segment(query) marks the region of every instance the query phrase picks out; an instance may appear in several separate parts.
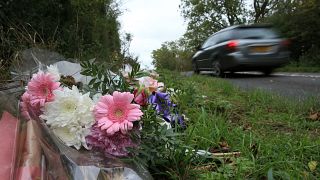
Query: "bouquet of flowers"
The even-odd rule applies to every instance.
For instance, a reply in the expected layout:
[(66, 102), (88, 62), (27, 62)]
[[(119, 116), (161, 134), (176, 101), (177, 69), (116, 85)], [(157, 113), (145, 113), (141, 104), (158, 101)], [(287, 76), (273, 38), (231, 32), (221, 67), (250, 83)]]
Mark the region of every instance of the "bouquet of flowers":
[[(11, 178), (18, 179), (34, 179), (38, 178), (45, 179), (112, 179), (116, 178), (139, 179), (150, 179), (151, 177), (147, 170), (142, 167), (135, 167), (127, 163), (122, 162), (118, 157), (131, 157), (130, 149), (138, 149), (140, 143), (139, 135), (144, 129), (143, 119), (145, 107), (150, 106), (154, 109), (156, 116), (162, 118), (164, 123), (169, 127), (178, 125), (185, 129), (184, 117), (179, 114), (174, 103), (170, 99), (170, 94), (166, 92), (164, 84), (156, 80), (159, 75), (154, 72), (144, 72), (140, 70), (138, 65), (133, 67), (127, 65), (117, 74), (107, 70), (102, 70), (92, 61), (81, 62), (81, 74), (71, 74), (59, 67), (69, 67), (59, 62), (35, 73), (27, 84), (26, 90), (21, 97), (19, 105), (21, 116), (17, 115), (14, 128), (18, 138), (12, 138), (17, 145), (12, 146), (16, 158), (12, 160), (16, 168), (10, 171)], [(6, 119), (15, 119), (4, 112), (0, 124)]]

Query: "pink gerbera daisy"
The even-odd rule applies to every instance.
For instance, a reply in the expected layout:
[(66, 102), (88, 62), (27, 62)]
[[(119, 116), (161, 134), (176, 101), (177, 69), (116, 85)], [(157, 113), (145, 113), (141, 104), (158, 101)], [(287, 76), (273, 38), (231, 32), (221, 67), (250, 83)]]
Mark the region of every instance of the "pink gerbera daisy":
[(94, 113), (98, 126), (101, 130), (105, 130), (108, 135), (112, 135), (120, 130), (124, 135), (129, 130), (131, 130), (133, 126), (133, 122), (139, 120), (143, 114), (140, 109), (140, 106), (136, 104), (131, 104), (134, 97), (134, 95), (128, 92), (123, 92), (123, 93), (115, 91), (112, 96), (108, 95), (102, 96), (97, 104), (94, 108)]
[(54, 97), (53, 90), (55, 90), (59, 88), (60, 84), (59, 82), (55, 82), (55, 77), (52, 75), (48, 73), (45, 73), (40, 71), (36, 74), (34, 74), (31, 80), (28, 84), (27, 89), (27, 91), (30, 96), (30, 100), (32, 105), (34, 105), (40, 103), (41, 108), (43, 106), (45, 102), (48, 102), (53, 101)]

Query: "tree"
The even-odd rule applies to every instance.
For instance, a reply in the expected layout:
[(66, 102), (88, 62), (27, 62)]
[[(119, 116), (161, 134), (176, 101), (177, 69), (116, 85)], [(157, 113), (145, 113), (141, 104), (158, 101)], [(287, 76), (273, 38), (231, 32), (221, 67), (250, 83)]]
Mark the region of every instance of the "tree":
[(320, 2), (316, 0), (295, 0), (287, 1), (283, 0), (278, 2), (273, 15), (265, 19), (265, 22), (273, 23), (275, 27), (277, 27), (284, 36), (290, 39), (291, 43), (291, 47), (292, 57), (297, 60), (298, 60), (302, 57), (306, 63), (320, 64), (320, 52), (319, 54), (320, 46), (320, 35), (319, 31), (320, 23), (320, 13), (319, 15)]
[(153, 50), (151, 54), (152, 54), (152, 58), (153, 60), (152, 64), (158, 69), (162, 69), (175, 70), (176, 64), (175, 60), (176, 56), (174, 52), (168, 47), (168, 43), (166, 42), (161, 45), (161, 48), (157, 49), (158, 50)]
[(175, 41), (166, 42), (161, 45), (161, 48), (152, 51), (152, 54), (153, 62), (152, 62), (157, 69), (166, 69), (178, 71), (184, 71), (191, 70), (191, 55), (192, 51), (184, 46), (185, 44), (184, 38), (180, 38), (182, 39)]
[(279, 0), (253, 0), (253, 4), (254, 10), (253, 8), (254, 18), (254, 23), (257, 23), (264, 19), (268, 14), (272, 13), (272, 11), (276, 6)]
[(184, 36), (188, 39), (188, 45), (191, 47), (196, 47), (205, 40), (208, 36), (217, 31), (228, 26), (245, 23), (246, 21), (246, 13), (245, 4), (243, 0), (214, 0), (216, 1), (208, 0), (181, 0), (180, 8), (182, 15), (188, 23), (187, 30)]
[(134, 66), (138, 64), (138, 57), (133, 55), (130, 51), (130, 47), (132, 40), (133, 37), (132, 34), (128, 33), (126, 33), (122, 36), (121, 41), (121, 52), (120, 57), (121, 65), (126, 64), (131, 64), (129, 65)]
[(87, 59), (95, 57), (103, 61), (111, 62), (113, 53), (120, 53), (120, 44), (119, 29), (120, 25), (117, 19), (120, 13), (116, 0), (52, 0), (48, 1), (34, 0), (23, 1), (15, 0), (11, 0), (4, 3), (0, 1), (0, 28), (4, 33), (8, 33), (4, 40), (10, 44), (0, 44), (4, 47), (13, 47), (12, 51), (8, 55), (4, 56), (2, 51), (0, 57), (5, 59), (10, 58), (14, 52), (24, 48), (28, 48), (40, 44), (45, 47), (59, 52), (68, 57), (80, 59)]

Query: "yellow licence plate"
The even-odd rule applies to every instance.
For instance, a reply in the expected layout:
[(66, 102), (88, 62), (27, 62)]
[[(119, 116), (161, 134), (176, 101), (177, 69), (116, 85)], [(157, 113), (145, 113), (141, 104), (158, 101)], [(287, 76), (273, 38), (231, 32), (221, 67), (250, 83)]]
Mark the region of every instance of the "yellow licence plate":
[(256, 47), (251, 47), (251, 52), (254, 53), (266, 53), (271, 51), (272, 50), (272, 46), (254, 46)]

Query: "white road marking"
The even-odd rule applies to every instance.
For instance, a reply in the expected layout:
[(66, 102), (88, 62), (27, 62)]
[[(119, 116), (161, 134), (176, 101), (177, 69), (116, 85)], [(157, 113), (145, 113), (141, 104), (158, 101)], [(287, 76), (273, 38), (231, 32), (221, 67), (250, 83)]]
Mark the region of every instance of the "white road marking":
[[(313, 78), (312, 80), (316, 80), (315, 78), (320, 78), (320, 73), (287, 73), (281, 72), (277, 73), (277, 72), (275, 73), (270, 74), (273, 75), (278, 76), (295, 77), (302, 77)], [(235, 72), (238, 74), (248, 74), (261, 75), (264, 73), (258, 72)], [(194, 73), (191, 71), (187, 71), (189, 72), (183, 72), (180, 74), (185, 75), (190, 75)], [(200, 74), (212, 74), (212, 72), (210, 71), (201, 71)]]
[(320, 75), (312, 74), (308, 74), (294, 73), (287, 74), (279, 73), (274, 73), (274, 75), (283, 76), (298, 77), (305, 77), (316, 78), (320, 78)]
[[(316, 78), (320, 78), (320, 74), (318, 73), (272, 73), (271, 75), (281, 76), (294, 77), (301, 77)], [(258, 72), (238, 72), (236, 73), (243, 74), (249, 74), (262, 75), (262, 73)]]

